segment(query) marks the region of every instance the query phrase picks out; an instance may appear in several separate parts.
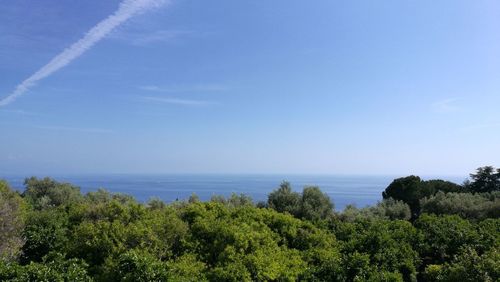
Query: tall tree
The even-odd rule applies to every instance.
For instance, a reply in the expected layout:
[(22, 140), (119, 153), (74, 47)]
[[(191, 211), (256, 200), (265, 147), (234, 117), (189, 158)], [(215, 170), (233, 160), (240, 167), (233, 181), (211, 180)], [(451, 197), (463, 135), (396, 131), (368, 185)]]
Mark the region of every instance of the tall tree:
[(385, 190), (382, 194), (383, 198), (386, 199), (391, 198), (402, 201), (409, 205), (412, 213), (412, 218), (416, 218), (420, 213), (420, 200), (424, 198), (429, 197), (435, 194), (439, 191), (442, 191), (446, 193), (451, 192), (459, 192), (464, 189), (459, 185), (448, 181), (438, 180), (433, 180), (423, 181), (420, 177), (411, 175), (406, 177), (395, 179)]
[(496, 169), (492, 166), (485, 166), (477, 169), (476, 173), (470, 174), (472, 181), (465, 183), (466, 188), (472, 192), (480, 193), (485, 192), (500, 191), (500, 168)]
[(312, 186), (310, 187), (305, 187), (302, 192), (301, 215), (300, 213), (301, 218), (309, 220), (314, 220), (323, 219), (334, 213), (333, 212), (334, 207), (328, 195), (327, 195), (320, 190), (319, 187)]
[(301, 198), (300, 194), (296, 192), (292, 191), (292, 188), (289, 182), (285, 181), (281, 183), (280, 187), (276, 190), (269, 194), (268, 199), (268, 206), (273, 209), (279, 212), (287, 212), (295, 216), (299, 216)]

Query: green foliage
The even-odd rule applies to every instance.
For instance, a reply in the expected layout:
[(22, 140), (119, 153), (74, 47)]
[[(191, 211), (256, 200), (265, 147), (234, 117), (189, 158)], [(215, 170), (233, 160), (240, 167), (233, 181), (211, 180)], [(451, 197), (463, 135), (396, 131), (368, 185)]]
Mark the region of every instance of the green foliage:
[(152, 198), (147, 202), (147, 206), (149, 209), (156, 210), (160, 210), (165, 208), (166, 206), (165, 202), (158, 198)]
[(479, 244), (476, 245), (476, 249), (480, 252), (484, 252), (490, 250), (488, 249), (500, 247), (500, 219), (487, 219), (477, 223), (475, 226), (479, 236)]
[(269, 194), (268, 199), (268, 206), (273, 209), (279, 212), (287, 212), (291, 214), (296, 216), (300, 214), (301, 194), (292, 191), (292, 188), (289, 182), (283, 182), (278, 189)]
[(328, 195), (327, 195), (320, 190), (319, 187), (305, 187), (302, 193), (301, 206), (300, 217), (307, 220), (315, 220), (324, 219), (333, 214), (333, 205)]
[(192, 193), (189, 198), (188, 201), (188, 203), (195, 203), (200, 202), (200, 199), (196, 193)]
[(232, 207), (238, 207), (251, 206), (253, 205), (253, 201), (251, 197), (247, 195), (243, 194), (240, 194), (232, 193), (230, 197), (227, 201), (228, 205)]
[(21, 247), (24, 243), (24, 239), (22, 237), (22, 231), (24, 227), (24, 223), (26, 214), (26, 206), (19, 194), (13, 191), (5, 181), (0, 181), (0, 260), (5, 260), (10, 261), (14, 260), (19, 256)]
[(409, 220), (411, 216), (411, 211), (409, 206), (403, 202), (395, 200), (391, 198), (382, 201), (377, 204), (372, 211), (373, 214), (377, 215), (382, 218), (393, 220)]
[(333, 281), (337, 281), (339, 270), (341, 268), (340, 261), (340, 255), (339, 244), (334, 235), (327, 231), (316, 227), (310, 223), (293, 218), (287, 215), (268, 211), (265, 214), (265, 219), (266, 225), (270, 227), (272, 231), (278, 234), (281, 242), (290, 249), (295, 249), (301, 252), (302, 258), (307, 264), (307, 268), (301, 275), (300, 280)]
[(68, 251), (71, 256), (82, 258), (92, 266), (91, 272), (97, 275), (104, 275), (116, 263), (111, 263), (128, 250), (135, 249), (147, 250), (158, 259), (168, 259), (181, 251), (183, 238), (188, 234), (187, 226), (177, 215), (177, 211), (169, 207), (154, 209), (147, 208), (139, 204), (131, 202), (121, 204), (116, 200), (102, 203), (96, 207), (90, 207), (85, 211), (81, 222), (74, 226), (69, 236), (73, 243), (69, 246)]
[(474, 194), (466, 193), (450, 193), (446, 194), (442, 192), (439, 192), (431, 197), (422, 199), (421, 202), (422, 212), (437, 214), (455, 214), (468, 219), (478, 219), (480, 220), (488, 218), (500, 218), (500, 192), (487, 193), (478, 193)]
[(302, 218), (308, 220), (314, 220), (325, 219), (333, 214), (333, 204), (328, 196), (317, 187), (313, 186), (304, 188), (302, 194), (293, 191), (289, 182), (283, 182), (278, 189), (269, 194), (268, 201), (268, 207), (280, 212), (286, 212), (298, 218)]
[(427, 192), (432, 195), (440, 191), (446, 193), (448, 193), (465, 192), (464, 188), (461, 186), (453, 182), (436, 179), (432, 180), (424, 181), (425, 186), (427, 186), (426, 190), (430, 192)]
[(26, 263), (33, 261), (38, 262), (51, 251), (62, 251), (68, 240), (67, 233), (68, 219), (67, 215), (64, 211), (57, 209), (48, 209), (50, 210), (32, 211), (29, 213), (23, 233), (23, 237), (25, 238), (25, 243), (22, 249), (21, 261)]
[(484, 166), (486, 167), (481, 167), (477, 169), (475, 174), (470, 174), (472, 181), (466, 181), (465, 185), (468, 190), (475, 193), (484, 193), (496, 191), (500, 191), (500, 168), (496, 169), (492, 166)]
[(498, 248), (492, 249), (484, 254), (480, 255), (472, 248), (465, 248), (455, 257), (452, 262), (441, 265), (430, 265), (425, 268), (424, 277), (429, 281), (441, 281), (452, 282), (457, 281), (472, 282), (481, 281), (492, 282), (500, 280), (500, 252)]
[(167, 274), (170, 281), (188, 282), (208, 281), (206, 274), (206, 264), (198, 260), (194, 254), (185, 254), (173, 260), (167, 261)]
[(352, 222), (361, 219), (374, 220), (378, 219), (401, 220), (409, 220), (411, 216), (411, 211), (408, 205), (402, 201), (394, 200), (393, 198), (389, 198), (377, 203), (377, 205), (358, 209), (355, 206), (349, 205), (339, 215), (342, 220)]
[(384, 199), (392, 198), (397, 200), (401, 200), (409, 205), (412, 213), (412, 216), (416, 217), (420, 211), (419, 200), (424, 197), (432, 195), (431, 191), (426, 188), (428, 188), (421, 179), (417, 176), (407, 176), (409, 177), (399, 178), (394, 180), (385, 190), (382, 194)]
[[(268, 201), (254, 206), (252, 199), (245, 195), (233, 194), (229, 197), (214, 196), (210, 202), (202, 202), (194, 195), (189, 200), (166, 204), (157, 198), (140, 204), (131, 196), (99, 190), (82, 196), (76, 187), (48, 179), (27, 179), (24, 197), (11, 190), (5, 182), (0, 182), (0, 281), (417, 281), (499, 281), (500, 220), (498, 216), (498, 192), (469, 194), (456, 184), (438, 180), (422, 181), (417, 177), (396, 179), (384, 193), (385, 199), (374, 206), (360, 209), (348, 207), (341, 213), (333, 214), (333, 205), (328, 196), (317, 187), (305, 187), (301, 193), (293, 192), (289, 183), (285, 182), (269, 195)], [(409, 221), (412, 210), (415, 220)], [(420, 206), (424, 212), (420, 216)]]
[(119, 276), (122, 281), (138, 282), (159, 281), (168, 281), (168, 276), (166, 264), (154, 256), (146, 252), (135, 249), (132, 249), (119, 256), (118, 267)]
[(346, 273), (348, 280), (358, 277), (365, 279), (372, 276), (378, 270), (384, 271), (388, 273), (398, 273), (403, 277), (405, 281), (412, 281), (416, 279), (416, 273), (420, 260), (415, 248), (419, 243), (421, 239), (416, 229), (408, 221), (366, 220), (360, 220), (353, 223), (347, 223), (346, 226), (337, 227), (337, 231), (345, 243), (343, 246), (344, 259), (347, 265), (353, 265)]
[(98, 190), (94, 192), (90, 192), (85, 195), (85, 201), (94, 204), (105, 203), (109, 202), (113, 200), (119, 202), (120, 204), (124, 204), (132, 202), (136, 202), (134, 198), (132, 196), (119, 193), (111, 193), (103, 189), (98, 189)]
[(204, 204), (195, 204), (187, 207), (183, 217), (190, 224), (191, 236), (191, 244), (204, 263), (213, 267), (208, 276), (214, 281), (243, 281), (256, 280), (260, 281), (277, 280), (295, 280), (303, 270), (304, 265), (299, 252), (280, 245), (278, 235), (264, 222), (270, 211), (255, 208), (249, 206), (236, 209), (229, 208), (223, 204), (211, 202)]
[(87, 269), (88, 265), (82, 261), (77, 259), (68, 259), (56, 252), (52, 257), (45, 257), (43, 261), (39, 263), (35, 262), (31, 262), (26, 265), (20, 265), (16, 263), (10, 263), (0, 262), (0, 281), (9, 281), (14, 282), (29, 281), (64, 282), (68, 281), (83, 282), (89, 282), (94, 280), (88, 275)]
[(25, 183), (26, 189), (23, 194), (26, 200), (37, 210), (65, 205), (81, 201), (82, 197), (79, 188), (67, 183), (60, 183), (52, 179), (48, 178), (39, 179), (35, 177), (25, 179)]
[[(213, 195), (211, 198), (211, 202), (220, 203), (226, 205), (226, 206), (235, 208), (247, 206), (253, 206), (253, 201), (251, 197), (247, 195), (243, 194), (237, 194), (233, 192), (230, 197), (226, 199), (224, 196), (220, 195)], [(201, 202), (196, 194), (194, 194), (189, 197), (188, 203), (196, 203)]]
[(422, 181), (419, 176), (411, 176), (395, 179), (385, 190), (382, 194), (384, 199), (392, 198), (396, 200), (400, 200), (409, 205), (412, 213), (412, 217), (415, 218), (420, 214), (420, 200), (433, 195), (439, 191), (448, 192), (459, 192), (464, 190), (460, 185), (447, 181), (437, 180)]
[(434, 264), (438, 264), (450, 261), (454, 256), (458, 254), (463, 247), (470, 246), (476, 246), (480, 245), (480, 237), (474, 225), (470, 222), (455, 215), (450, 215), (440, 216), (423, 214), (414, 224), (420, 231), (424, 238), (422, 247), (420, 251), (427, 263)]

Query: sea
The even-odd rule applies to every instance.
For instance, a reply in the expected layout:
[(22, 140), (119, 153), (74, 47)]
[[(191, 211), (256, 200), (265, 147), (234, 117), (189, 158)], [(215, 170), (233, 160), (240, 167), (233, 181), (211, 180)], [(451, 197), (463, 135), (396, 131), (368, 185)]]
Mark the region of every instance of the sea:
[[(266, 200), (269, 193), (278, 188), (283, 181), (287, 181), (291, 183), (293, 190), (301, 192), (304, 186), (317, 186), (330, 197), (335, 206), (335, 209), (340, 211), (350, 204), (360, 207), (375, 204), (382, 199), (382, 192), (397, 176), (309, 175), (273, 175), (199, 174), (165, 174), (159, 175), (108, 174), (104, 175), (67, 175), (51, 177), (60, 182), (68, 182), (80, 187), (83, 193), (103, 188), (111, 192), (128, 194), (134, 196), (138, 201), (145, 202), (152, 198), (159, 198), (166, 202), (172, 202), (180, 200), (186, 200), (194, 193), (202, 200), (208, 200), (215, 195), (229, 196), (233, 193), (249, 195), (256, 202)], [(24, 177), (18, 176), (0, 176), (0, 179), (6, 179), (12, 187), (20, 191), (24, 190)], [(453, 176), (445, 177), (422, 177), (426, 179), (442, 179), (460, 183), (465, 179)]]

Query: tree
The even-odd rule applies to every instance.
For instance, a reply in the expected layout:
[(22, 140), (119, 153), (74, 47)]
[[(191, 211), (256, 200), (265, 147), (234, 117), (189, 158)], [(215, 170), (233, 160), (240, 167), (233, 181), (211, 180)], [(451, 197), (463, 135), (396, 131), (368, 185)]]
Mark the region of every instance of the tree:
[(328, 195), (322, 192), (318, 187), (314, 186), (304, 187), (304, 188), (302, 193), (293, 192), (289, 182), (283, 182), (278, 189), (269, 194), (267, 203), (269, 208), (271, 208), (279, 212), (287, 212), (298, 218), (301, 218), (309, 220), (313, 220), (324, 219), (333, 214), (333, 204)]
[(89, 275), (87, 271), (88, 264), (78, 259), (69, 259), (58, 253), (54, 253), (53, 255), (44, 257), (42, 262), (31, 262), (26, 265), (20, 265), (16, 263), (7, 263), (0, 261), (0, 281), (10, 281), (14, 282), (23, 281), (53, 281), (62, 282), (66, 281), (83, 282), (90, 282), (94, 280)]
[(472, 181), (465, 184), (467, 189), (472, 192), (477, 193), (485, 192), (500, 191), (500, 168), (496, 169), (492, 166), (484, 166), (486, 167), (481, 167), (477, 169), (475, 174), (470, 174)]
[(0, 260), (5, 260), (10, 261), (14, 260), (18, 257), (21, 248), (24, 243), (24, 239), (22, 237), (22, 232), (24, 225), (25, 210), (26, 210), (24, 202), (17, 192), (15, 192), (11, 189), (6, 181), (0, 181)]
[[(190, 241), (187, 245), (192, 245), (200, 256), (200, 260), (210, 267), (208, 277), (213, 281), (290, 281), (297, 280), (299, 275), (305, 271), (305, 263), (302, 259), (299, 251), (282, 244), (285, 240), (279, 240), (280, 236), (273, 231), (272, 227), (267, 225), (268, 219), (278, 213), (268, 209), (258, 209), (249, 205), (233, 208), (221, 203), (210, 202), (188, 205), (183, 216), (190, 226)], [(299, 220), (283, 214), (287, 218), (295, 221)]]
[[(499, 191), (487, 193), (456, 193), (458, 185), (442, 180), (423, 181), (416, 176), (395, 180), (384, 192), (385, 199), (374, 206), (358, 209), (350, 206), (341, 213), (334, 213), (331, 199), (317, 187), (305, 187), (301, 193), (293, 192), (289, 183), (285, 182), (269, 195), (268, 202), (260, 208), (253, 205), (251, 199), (244, 195), (233, 194), (229, 197), (215, 197), (209, 202), (194, 200), (167, 204), (159, 200), (142, 203), (127, 195), (110, 193), (104, 190), (88, 193), (84, 198), (68, 184), (61, 184), (49, 179), (31, 179), (24, 198), (0, 181), (0, 272), (0, 281), (297, 281), (490, 281), (499, 281), (500, 221), (498, 205)], [(422, 212), (415, 221), (409, 222), (410, 208), (406, 201), (412, 203), (418, 199)], [(19, 263), (15, 258), (21, 252)]]
[(420, 211), (419, 202), (420, 199), (426, 196), (431, 193), (426, 193), (425, 188), (420, 177), (411, 175), (407, 177), (395, 179), (385, 190), (382, 194), (384, 199), (392, 198), (397, 200), (401, 200), (409, 205), (413, 216), (416, 217)]
[(133, 282), (164, 281), (168, 281), (167, 267), (165, 262), (160, 261), (159, 259), (145, 251), (134, 249), (132, 249), (120, 255), (118, 265), (118, 276), (121, 281), (128, 282)]
[[(380, 271), (384, 271), (390, 273), (403, 277), (405, 281), (414, 281), (416, 277), (419, 260), (418, 254), (415, 250), (415, 246), (418, 246), (420, 242), (420, 237), (417, 230), (410, 222), (398, 220), (391, 221), (387, 220), (359, 220), (353, 224), (349, 223), (339, 227), (336, 233), (344, 242), (342, 251), (344, 256), (347, 279), (350, 280), (357, 276), (360, 281), (370, 280), (369, 277)], [(387, 281), (377, 279), (373, 278), (374, 281)]]
[(500, 281), (500, 268), (498, 263), (500, 262), (500, 250), (496, 249), (493, 249), (481, 255), (478, 254), (474, 249), (467, 247), (462, 250), (459, 255), (455, 256), (452, 262), (439, 265), (430, 265), (425, 268), (424, 276), (427, 281), (444, 281), (448, 282), (459, 281), (467, 282), (486, 281)]
[(85, 195), (84, 199), (88, 202), (95, 204), (106, 203), (111, 201), (114, 200), (122, 204), (133, 202), (135, 203), (136, 201), (132, 196), (120, 193), (111, 193), (108, 191), (104, 189), (101, 188), (94, 192), (89, 192)]
[(377, 214), (384, 218), (392, 220), (409, 220), (411, 216), (411, 211), (409, 206), (403, 202), (399, 201), (389, 198), (379, 202), (374, 208), (372, 213)]
[(411, 175), (406, 177), (395, 179), (385, 190), (382, 194), (383, 198), (386, 199), (391, 198), (402, 201), (409, 205), (412, 213), (412, 218), (415, 219), (420, 213), (420, 200), (433, 195), (439, 191), (448, 192), (458, 192), (462, 190), (461, 186), (448, 181), (438, 180), (434, 180), (424, 181), (420, 179), (420, 177)]
[(359, 209), (352, 205), (348, 205), (343, 212), (339, 214), (340, 218), (345, 221), (351, 222), (362, 219), (375, 220), (379, 219), (402, 220), (409, 220), (411, 216), (411, 211), (408, 205), (402, 201), (399, 201), (392, 198), (388, 198), (383, 200), (379, 202), (375, 206), (371, 206)]
[(199, 197), (196, 193), (192, 193), (189, 198), (188, 201), (188, 203), (195, 203), (200, 202), (200, 198)]
[(23, 194), (23, 195), (34, 208), (39, 210), (73, 203), (81, 201), (83, 199), (81, 194), (79, 188), (68, 183), (60, 183), (48, 177), (41, 179), (34, 177), (25, 179), (25, 183), (26, 189)]
[(166, 206), (165, 202), (163, 202), (160, 198), (156, 197), (152, 197), (147, 203), (147, 207), (150, 209), (155, 210), (161, 210), (165, 208)]
[(287, 212), (295, 216), (299, 215), (301, 207), (301, 196), (298, 192), (293, 192), (290, 183), (285, 181), (281, 183), (280, 187), (276, 190), (269, 194), (268, 199), (268, 206), (273, 209), (279, 212)]
[(449, 215), (441, 216), (422, 214), (415, 223), (416, 228), (420, 231), (423, 236), (423, 245), (420, 250), (421, 254), (425, 259), (425, 264), (439, 264), (450, 261), (454, 256), (458, 254), (463, 247), (470, 246), (480, 246), (481, 238), (473, 224), (467, 220), (463, 219), (456, 215)]
[(202, 262), (197, 259), (195, 254), (190, 253), (182, 255), (174, 260), (167, 261), (167, 265), (168, 277), (169, 281), (183, 281), (187, 282), (194, 281), (207, 281), (206, 274), (206, 265)]
[(315, 220), (324, 219), (333, 214), (333, 210), (334, 206), (329, 197), (318, 188), (320, 187), (312, 186), (310, 187), (305, 187), (302, 193), (301, 206), (300, 217), (304, 219), (311, 220)]
[(253, 205), (253, 201), (251, 197), (247, 195), (243, 194), (239, 194), (239, 195), (233, 192), (229, 198), (227, 200), (227, 204), (232, 207), (236, 207), (251, 206)]
[(488, 218), (500, 218), (500, 192), (484, 193), (478, 193), (474, 194), (468, 193), (448, 193), (446, 194), (440, 191), (436, 194), (428, 198), (425, 198), (420, 201), (421, 204), (422, 212), (437, 214), (457, 214), (463, 218), (480, 220)]
[(65, 212), (57, 209), (51, 209), (47, 210), (30, 212), (23, 232), (23, 236), (25, 239), (25, 243), (22, 249), (21, 261), (26, 263), (32, 261), (40, 262), (43, 257), (51, 252), (62, 252), (68, 239), (67, 234), (68, 218)]
[[(252, 198), (250, 196), (243, 194), (244, 193), (239, 194), (232, 192), (230, 196), (227, 199), (225, 196), (221, 195), (212, 195), (210, 202), (220, 203), (226, 205), (226, 206), (235, 208), (236, 207), (248, 206), (252, 206), (253, 204)], [(188, 203), (195, 203), (200, 202), (200, 201), (197, 195), (193, 193), (190, 197), (188, 201)]]

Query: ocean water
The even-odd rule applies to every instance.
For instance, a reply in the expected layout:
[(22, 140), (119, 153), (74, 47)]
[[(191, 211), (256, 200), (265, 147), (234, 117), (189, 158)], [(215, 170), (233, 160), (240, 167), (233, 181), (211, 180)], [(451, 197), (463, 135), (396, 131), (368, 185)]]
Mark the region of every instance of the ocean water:
[[(57, 176), (52, 178), (62, 182), (69, 182), (80, 187), (83, 193), (103, 188), (111, 192), (117, 192), (132, 195), (138, 200), (144, 202), (153, 197), (157, 197), (167, 202), (186, 199), (193, 193), (197, 194), (201, 200), (208, 200), (214, 195), (221, 195), (228, 196), (232, 193), (241, 193), (251, 196), (255, 202), (267, 199), (267, 195), (279, 186), (282, 181), (289, 181), (295, 191), (301, 191), (304, 186), (312, 185), (319, 186), (323, 192), (327, 193), (334, 203), (336, 210), (343, 210), (347, 204), (354, 204), (358, 207), (375, 204), (382, 199), (382, 192), (396, 176), (349, 176), (327, 175), (231, 175), (187, 174), (165, 175), (126, 175), (114, 174), (112, 175), (89, 175)], [(24, 177), (15, 176), (5, 177), (0, 177), (8, 181), (11, 186), (21, 191), (24, 189), (23, 183)], [(464, 179), (447, 177), (442, 179), (458, 182)]]

